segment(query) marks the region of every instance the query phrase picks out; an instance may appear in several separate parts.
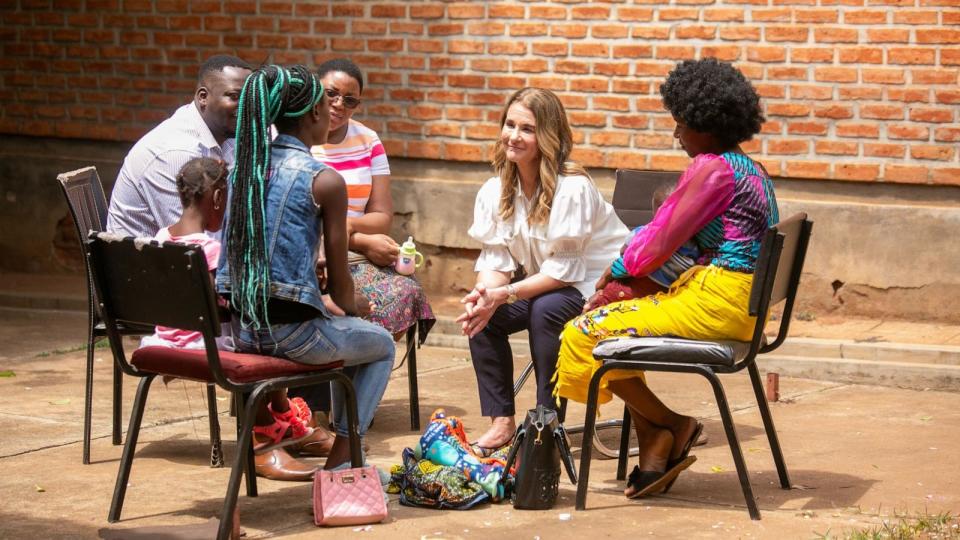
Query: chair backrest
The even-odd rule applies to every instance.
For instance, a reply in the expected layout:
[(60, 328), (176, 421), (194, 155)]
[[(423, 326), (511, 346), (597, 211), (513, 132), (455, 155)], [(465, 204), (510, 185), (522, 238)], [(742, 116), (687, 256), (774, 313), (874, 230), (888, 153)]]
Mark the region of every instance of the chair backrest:
[(766, 319), (771, 307), (784, 301), (784, 308), (776, 338), (771, 342), (761, 347), (758, 352), (768, 352), (778, 347), (786, 337), (813, 224), (807, 218), (806, 213), (798, 213), (769, 228), (763, 240), (754, 275), (749, 304), (749, 314), (758, 318), (753, 342), (758, 346), (763, 333)]
[(663, 185), (672, 186), (676, 184), (678, 177), (676, 173), (657, 171), (646, 171), (630, 169), (617, 169), (616, 174), (616, 181), (612, 204), (620, 220), (630, 229), (646, 224), (652, 219), (654, 213), (652, 198), (655, 191)]
[(109, 329), (119, 323), (157, 325), (207, 333), (212, 337), (217, 336), (219, 325), (215, 297), (206, 259), (200, 247), (144, 239), (124, 238), (116, 234), (94, 232), (85, 244), (96, 290), (100, 299), (100, 309)]
[(107, 204), (102, 185), (95, 167), (91, 166), (60, 174), (57, 178), (63, 191), (78, 232), (79, 239), (82, 244), (87, 237), (89, 231), (105, 231), (107, 216)]
[[(80, 245), (84, 244), (90, 231), (104, 231), (106, 226), (108, 208), (102, 185), (95, 167), (90, 166), (83, 168), (59, 174), (57, 178), (62, 190), (75, 225)], [(100, 319), (99, 310), (95, 307), (99, 304), (93, 284), (89, 262), (84, 256), (85, 269), (87, 274), (89, 300), (89, 311), (92, 325), (96, 325)]]

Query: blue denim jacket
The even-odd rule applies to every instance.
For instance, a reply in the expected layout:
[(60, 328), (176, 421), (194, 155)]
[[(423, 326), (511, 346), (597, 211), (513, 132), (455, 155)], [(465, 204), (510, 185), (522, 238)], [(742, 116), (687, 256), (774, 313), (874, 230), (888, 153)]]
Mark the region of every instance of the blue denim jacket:
[[(264, 207), (268, 256), (270, 267), (270, 297), (302, 303), (314, 307), (325, 316), (330, 316), (323, 304), (316, 274), (316, 265), (322, 226), (319, 207), (315, 204), (312, 192), (313, 177), (328, 166), (312, 157), (307, 147), (299, 139), (281, 134), (271, 144), (271, 159)], [(226, 256), (227, 239), (225, 239), (218, 268), (216, 282), (218, 292), (228, 296), (231, 288), (230, 268)], [(225, 223), (231, 218), (227, 215)]]

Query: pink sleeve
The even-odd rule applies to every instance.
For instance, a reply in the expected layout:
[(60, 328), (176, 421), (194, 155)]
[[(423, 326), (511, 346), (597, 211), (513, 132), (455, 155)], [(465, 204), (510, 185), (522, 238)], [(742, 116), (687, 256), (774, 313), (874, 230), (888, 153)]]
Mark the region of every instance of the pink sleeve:
[(208, 268), (211, 272), (216, 271), (221, 251), (221, 242), (211, 238), (208, 242), (203, 242), (202, 247), (208, 264)]
[(657, 211), (651, 222), (632, 238), (623, 255), (623, 260), (627, 271), (634, 276), (645, 276), (657, 269), (684, 243), (689, 240), (708, 223), (722, 213), (731, 204), (734, 188), (734, 175), (728, 164), (718, 156), (710, 154), (701, 154), (691, 163), (681, 177), (676, 188)]

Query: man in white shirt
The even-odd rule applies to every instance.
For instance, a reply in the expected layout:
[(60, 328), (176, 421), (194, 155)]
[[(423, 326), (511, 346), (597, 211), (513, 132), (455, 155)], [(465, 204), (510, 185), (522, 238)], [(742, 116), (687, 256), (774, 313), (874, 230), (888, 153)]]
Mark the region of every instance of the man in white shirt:
[(125, 235), (153, 237), (161, 228), (175, 223), (181, 215), (182, 208), (176, 185), (176, 176), (185, 163), (196, 157), (211, 157), (233, 163), (232, 139), (236, 128), (238, 100), (245, 80), (252, 70), (248, 63), (234, 56), (217, 55), (211, 57), (201, 66), (193, 101), (180, 107), (173, 115), (141, 138), (130, 151), (125, 159), (112, 192), (108, 213), (107, 230)]

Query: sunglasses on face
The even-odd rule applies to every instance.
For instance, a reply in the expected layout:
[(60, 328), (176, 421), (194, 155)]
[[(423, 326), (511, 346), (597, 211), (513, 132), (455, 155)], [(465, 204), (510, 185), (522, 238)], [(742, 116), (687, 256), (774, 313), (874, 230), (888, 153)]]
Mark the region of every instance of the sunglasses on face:
[(326, 89), (325, 94), (332, 103), (338, 98), (340, 98), (344, 107), (350, 109), (354, 109), (360, 105), (361, 99), (353, 96), (347, 96), (341, 95), (338, 91), (331, 89)]

